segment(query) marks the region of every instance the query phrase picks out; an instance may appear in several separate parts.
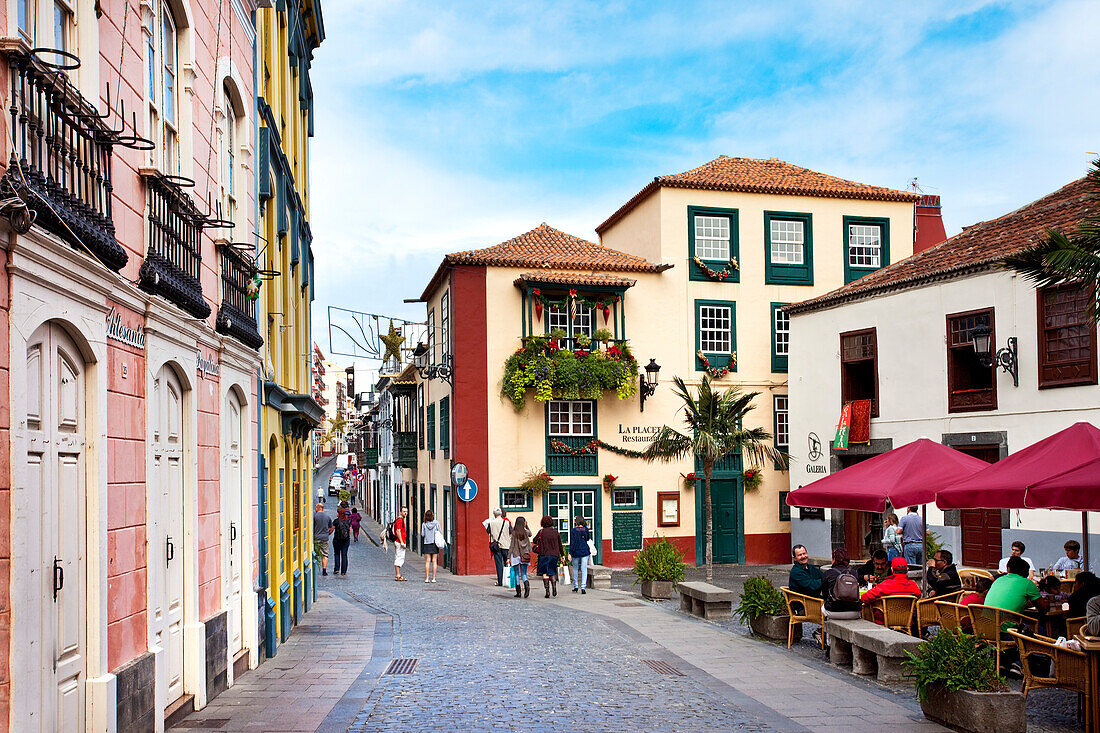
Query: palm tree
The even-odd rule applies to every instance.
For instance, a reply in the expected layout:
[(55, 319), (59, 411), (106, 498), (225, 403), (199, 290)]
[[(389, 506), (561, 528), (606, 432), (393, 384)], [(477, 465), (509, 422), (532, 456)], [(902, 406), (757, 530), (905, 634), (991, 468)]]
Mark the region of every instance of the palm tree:
[(708, 582), (713, 581), (713, 518), (711, 488), (711, 479), (716, 463), (730, 455), (747, 455), (753, 465), (760, 465), (769, 460), (785, 466), (788, 459), (787, 454), (772, 447), (772, 434), (761, 428), (743, 428), (743, 418), (754, 409), (753, 400), (761, 393), (757, 392), (742, 393), (735, 387), (720, 392), (713, 389), (709, 376), (704, 375), (695, 397), (681, 377), (674, 377), (675, 394), (683, 401), (685, 433), (666, 425), (662, 426), (646, 449), (635, 454), (644, 460), (669, 462), (690, 455), (702, 464), (704, 482), (706, 578)]
[(1100, 319), (1100, 308), (1096, 307), (1100, 300), (1100, 158), (1094, 161), (1086, 177), (1090, 201), (1087, 214), (1079, 223), (1076, 231), (1069, 234), (1048, 229), (1046, 236), (1041, 242), (1005, 259), (1005, 264), (1036, 284), (1040, 288), (1074, 282), (1080, 283), (1092, 292), (1094, 317)]

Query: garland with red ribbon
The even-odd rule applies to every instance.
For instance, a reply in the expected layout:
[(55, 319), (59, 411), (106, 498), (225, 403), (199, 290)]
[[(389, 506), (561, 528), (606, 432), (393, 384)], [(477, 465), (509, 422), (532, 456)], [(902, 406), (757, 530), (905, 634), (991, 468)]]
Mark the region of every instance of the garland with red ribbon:
[(696, 355), (702, 363), (705, 371), (713, 378), (718, 379), (722, 378), (727, 375), (730, 371), (736, 367), (737, 359), (737, 355), (735, 350), (730, 352), (730, 361), (725, 367), (717, 368), (712, 368), (709, 361), (703, 352), (699, 350)]
[(733, 271), (740, 269), (736, 257), (731, 257), (728, 264), (721, 271), (716, 271), (710, 268), (698, 257), (694, 257), (692, 261), (710, 278), (717, 281), (723, 281), (729, 277)]
[(559, 440), (551, 439), (551, 448), (556, 453), (571, 455), (578, 455), (595, 453), (596, 449), (600, 446), (600, 442), (596, 440), (590, 440), (587, 444), (580, 446), (574, 448)]
[(612, 305), (621, 302), (621, 295), (613, 294), (606, 299), (600, 298), (593, 300), (577, 295), (576, 289), (569, 289), (567, 297), (560, 300), (555, 300), (545, 297), (539, 288), (533, 288), (529, 294), (534, 302), (536, 321), (541, 320), (543, 308), (547, 307), (552, 308), (559, 307), (568, 309), (571, 320), (575, 319), (578, 308), (589, 310), (595, 309), (603, 312), (605, 326), (609, 320)]

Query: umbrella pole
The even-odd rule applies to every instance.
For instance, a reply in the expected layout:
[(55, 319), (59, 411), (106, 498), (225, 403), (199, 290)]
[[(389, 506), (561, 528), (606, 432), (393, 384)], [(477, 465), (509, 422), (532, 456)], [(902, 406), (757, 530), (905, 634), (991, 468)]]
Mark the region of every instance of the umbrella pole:
[(922, 562), (922, 595), (927, 594), (928, 587), (927, 580), (927, 560), (926, 556), (927, 540), (927, 504), (922, 504), (922, 550), (921, 554)]
[(1082, 511), (1082, 549), (1083, 553), (1082, 557), (1084, 570), (1091, 570), (1089, 555), (1089, 536), (1088, 511)]

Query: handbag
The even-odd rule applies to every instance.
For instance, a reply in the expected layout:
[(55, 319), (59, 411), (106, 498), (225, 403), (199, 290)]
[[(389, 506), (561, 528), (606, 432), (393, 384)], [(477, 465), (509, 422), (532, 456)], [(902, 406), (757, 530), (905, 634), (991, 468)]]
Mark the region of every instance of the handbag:
[(438, 548), (443, 549), (447, 544), (443, 534), (440, 530), (436, 530), (434, 540), (434, 542)]
[(489, 546), (490, 551), (496, 553), (500, 552), (503, 549), (499, 541), (502, 534), (505, 525), (503, 520), (497, 537), (497, 538), (490, 541)]
[(590, 562), (594, 561), (597, 553), (596, 545), (592, 539), (588, 539), (587, 543), (590, 550), (590, 555), (592, 559)]

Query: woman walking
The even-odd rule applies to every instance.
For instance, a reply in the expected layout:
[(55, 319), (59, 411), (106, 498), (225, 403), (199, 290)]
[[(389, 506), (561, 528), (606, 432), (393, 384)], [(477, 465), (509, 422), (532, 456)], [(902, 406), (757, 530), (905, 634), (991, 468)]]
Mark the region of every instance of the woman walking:
[(351, 523), (348, 517), (347, 510), (341, 507), (338, 511), (338, 516), (333, 525), (334, 529), (333, 536), (333, 547), (335, 556), (334, 569), (334, 575), (346, 575), (348, 564), (348, 549), (351, 537)]
[(509, 551), (510, 561), (510, 566), (516, 568), (515, 597), (520, 599), (521, 595), (520, 580), (522, 576), (522, 597), (529, 597), (530, 591), (528, 576), (528, 567), (532, 550), (531, 533), (525, 518), (521, 516), (516, 519), (512, 532)]
[(591, 549), (589, 545), (591, 535), (586, 522), (582, 516), (577, 515), (574, 520), (574, 524), (570, 531), (569, 553), (572, 558), (573, 582), (572, 592), (586, 594), (588, 564), (591, 559)]
[(554, 527), (554, 520), (547, 514), (541, 521), (541, 528), (535, 537), (533, 543), (534, 550), (538, 556), (537, 572), (543, 579), (546, 599), (551, 597), (551, 587), (554, 596), (557, 596), (557, 568), (564, 555), (564, 550), (559, 533)]
[(361, 515), (356, 508), (353, 508), (350, 517), (351, 526), (353, 534), (354, 541), (358, 542), (362, 519)]
[(440, 550), (436, 542), (436, 534), (442, 530), (439, 524), (435, 519), (433, 511), (429, 509), (424, 514), (421, 529), (421, 537), (425, 561), (425, 583), (436, 583), (437, 557)]
[(887, 514), (882, 542), (884, 548), (887, 552), (887, 557), (889, 563), (896, 557), (903, 556), (902, 543), (902, 536), (899, 527), (899, 520), (896, 514), (892, 513)]

